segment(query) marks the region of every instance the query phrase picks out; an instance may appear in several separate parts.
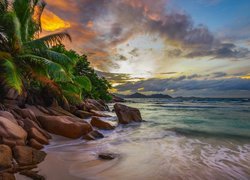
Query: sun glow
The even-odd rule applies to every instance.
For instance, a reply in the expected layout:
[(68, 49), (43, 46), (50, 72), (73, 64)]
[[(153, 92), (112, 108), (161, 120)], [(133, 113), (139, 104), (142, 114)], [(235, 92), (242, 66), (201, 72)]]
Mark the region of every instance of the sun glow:
[(47, 10), (45, 10), (41, 18), (41, 21), (43, 30), (50, 31), (55, 31), (61, 29), (65, 29), (70, 27), (70, 23), (66, 21), (65, 21), (56, 15), (54, 13)]
[(241, 79), (250, 79), (250, 74), (246, 74), (248, 75), (241, 76)]

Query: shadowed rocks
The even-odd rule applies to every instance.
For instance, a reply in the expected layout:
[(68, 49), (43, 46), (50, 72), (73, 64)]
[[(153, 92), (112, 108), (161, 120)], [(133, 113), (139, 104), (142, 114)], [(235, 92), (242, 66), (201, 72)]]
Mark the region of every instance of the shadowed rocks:
[(116, 114), (118, 118), (118, 122), (121, 124), (127, 124), (133, 122), (142, 122), (142, 119), (141, 114), (139, 110), (139, 109), (126, 106), (127, 105), (119, 104), (118, 103), (114, 105), (114, 109)]

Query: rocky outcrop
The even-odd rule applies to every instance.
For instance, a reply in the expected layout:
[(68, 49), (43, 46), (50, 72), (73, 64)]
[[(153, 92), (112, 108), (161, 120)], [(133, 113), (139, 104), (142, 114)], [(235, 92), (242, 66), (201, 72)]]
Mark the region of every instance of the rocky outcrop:
[(33, 148), (25, 146), (15, 146), (13, 149), (13, 153), (14, 157), (18, 163), (18, 164), (23, 166), (28, 165), (33, 165), (38, 164), (44, 160), (46, 156), (46, 153), (42, 151), (37, 150)]
[(141, 122), (142, 120), (141, 114), (139, 110), (136, 108), (129, 107), (125, 105), (121, 104), (118, 104), (118, 103), (114, 105), (114, 109), (116, 114), (118, 118), (118, 122), (121, 124), (127, 124), (133, 122)]
[(109, 109), (107, 105), (101, 100), (98, 101), (93, 99), (86, 99), (86, 101), (85, 99), (79, 107), (80, 110), (90, 111), (89, 112), (92, 110), (99, 111), (109, 111)]
[(41, 124), (43, 128), (49, 132), (54, 134), (59, 135), (70, 138), (78, 138), (82, 136), (87, 134), (92, 131), (92, 127), (86, 122), (67, 116), (38, 116), (37, 118), (38, 120)]
[(34, 139), (30, 139), (28, 143), (28, 145), (34, 148), (35, 149), (39, 150), (43, 148), (43, 145), (36, 140)]
[(21, 118), (25, 119), (27, 118), (33, 121), (37, 124), (39, 125), (39, 122), (37, 120), (35, 115), (33, 111), (27, 108), (24, 109), (16, 108), (14, 110)]
[(10, 168), (12, 165), (12, 152), (10, 147), (5, 145), (0, 145), (0, 170), (7, 169), (5, 168)]
[(76, 110), (74, 113), (76, 116), (83, 119), (90, 118), (93, 114), (89, 112), (81, 110)]
[(102, 112), (103, 111), (98, 111), (93, 110), (89, 111), (92, 113), (92, 116), (105, 117), (111, 117), (111, 116), (107, 114)]
[(15, 178), (14, 174), (8, 173), (0, 173), (0, 180), (15, 180)]
[(9, 120), (18, 125), (18, 124), (15, 118), (10, 112), (6, 111), (0, 111), (0, 118), (1, 116)]
[(48, 139), (51, 139), (51, 135), (46, 131), (39, 126), (33, 121), (29, 119), (23, 119), (20, 121), (22, 121), (24, 125), (24, 129), (28, 132), (29, 132), (31, 128), (34, 128), (38, 131), (45, 137)]
[(41, 144), (45, 144), (45, 145), (49, 144), (49, 142), (47, 138), (40, 132), (35, 128), (31, 128), (28, 132), (28, 135), (30, 139), (34, 139)]
[(37, 174), (37, 171), (26, 170), (19, 173), (21, 174), (35, 180), (45, 180), (45, 177), (41, 176), (42, 175)]
[(24, 145), (27, 137), (27, 133), (26, 132), (23, 128), (18, 125), (14, 123), (10, 120), (3, 117), (0, 117), (0, 135), (2, 143), (5, 144), (12, 146), (16, 144), (19, 145)]
[(94, 140), (102, 138), (104, 138), (104, 135), (97, 131), (98, 130), (93, 130), (95, 131), (92, 131), (83, 137), (84, 139), (89, 140)]
[(120, 102), (126, 102), (126, 100), (116, 95), (112, 94), (110, 94), (112, 98), (111, 102), (113, 103)]
[(111, 125), (110, 123), (106, 122), (100, 118), (95, 116), (93, 116), (90, 123), (91, 123), (91, 125), (99, 129), (106, 130), (110, 130), (115, 129), (115, 126)]

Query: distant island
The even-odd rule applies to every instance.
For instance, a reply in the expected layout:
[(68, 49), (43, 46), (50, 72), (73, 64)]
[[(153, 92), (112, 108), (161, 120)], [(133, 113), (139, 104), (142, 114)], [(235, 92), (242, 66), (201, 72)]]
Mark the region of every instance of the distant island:
[(171, 96), (163, 94), (157, 94), (147, 95), (143, 94), (136, 92), (138, 93), (136, 93), (129, 95), (118, 95), (119, 97), (126, 98), (172, 98)]

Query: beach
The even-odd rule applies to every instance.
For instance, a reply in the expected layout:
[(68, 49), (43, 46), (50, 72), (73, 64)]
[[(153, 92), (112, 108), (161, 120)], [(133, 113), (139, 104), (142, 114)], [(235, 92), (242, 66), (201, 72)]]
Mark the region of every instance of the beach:
[[(140, 108), (143, 118), (147, 122), (139, 123), (134, 123), (127, 125), (119, 125), (115, 130), (109, 131), (101, 130), (105, 138), (94, 141), (87, 141), (80, 139), (74, 140), (70, 140), (56, 136), (52, 138), (50, 144), (44, 149), (48, 154), (45, 160), (38, 167), (39, 173), (48, 179), (132, 179), (156, 179), (160, 180), (167, 179), (250, 179), (250, 157), (249, 128), (250, 124), (249, 119), (249, 100), (243, 99), (153, 99), (132, 99), (125, 105)], [(97, 155), (104, 152), (109, 152), (119, 155), (113, 160), (100, 160)], [(106, 120), (115, 122), (117, 118), (113, 117)]]

